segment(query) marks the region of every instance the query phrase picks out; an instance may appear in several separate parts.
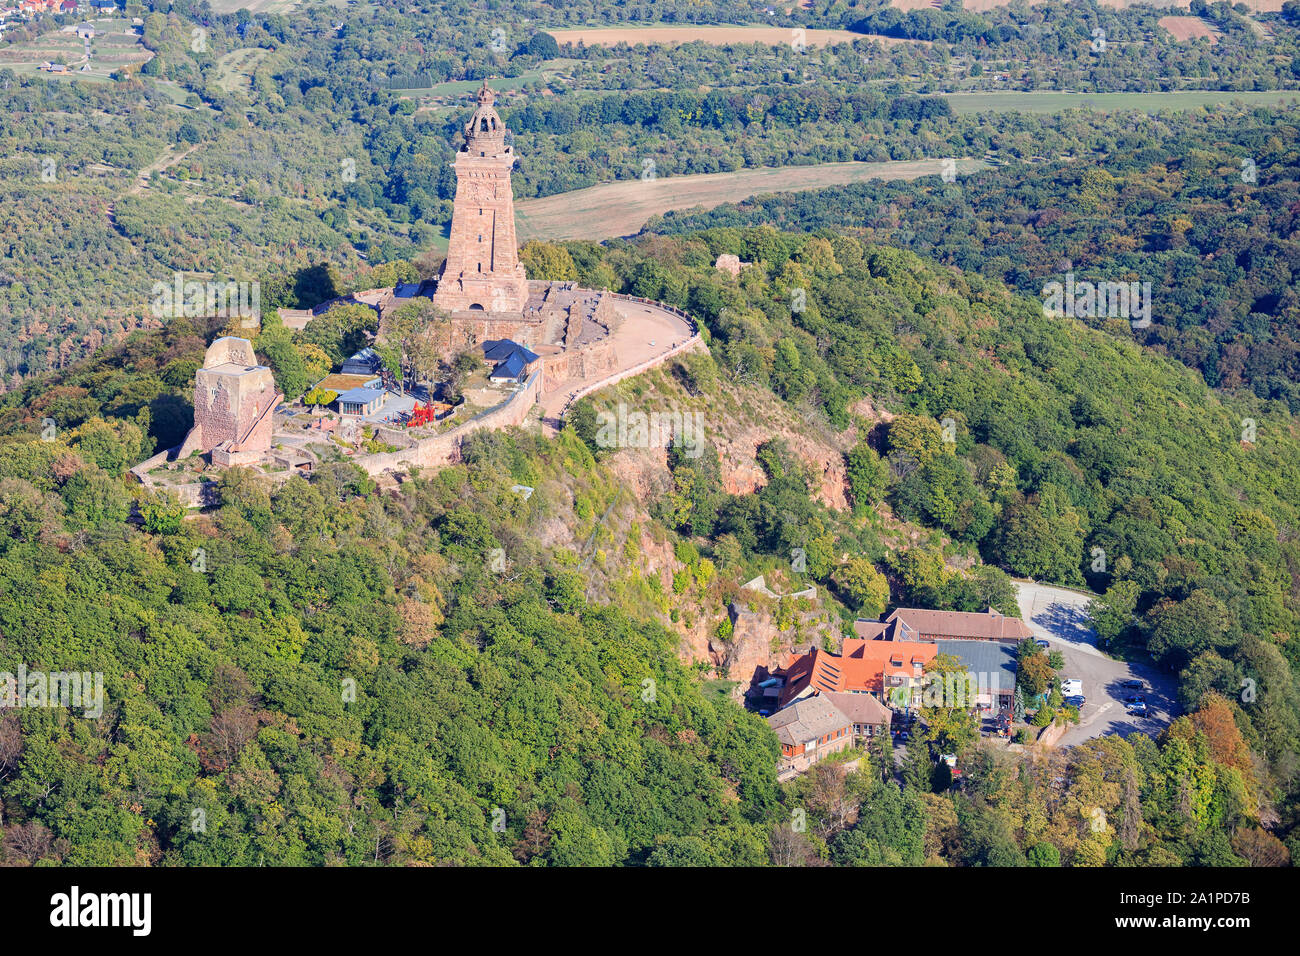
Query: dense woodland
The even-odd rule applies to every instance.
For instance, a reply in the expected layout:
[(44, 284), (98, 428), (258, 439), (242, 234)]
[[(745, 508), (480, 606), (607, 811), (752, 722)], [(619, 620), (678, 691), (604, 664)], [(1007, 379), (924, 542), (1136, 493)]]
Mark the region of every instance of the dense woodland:
[[(1221, 38), (1178, 45), (1154, 23), (1164, 11), (1051, 1), (974, 14), (953, 5), (901, 14), (873, 1), (822, 0), (786, 11), (748, 2), (524, 3), (500, 36), (500, 10), (469, 0), (221, 15), (186, 1), (140, 7), (148, 67), (93, 84), (0, 73), (0, 667), (103, 672), (106, 712), (93, 720), (59, 709), (0, 710), (0, 864), (1283, 865), (1300, 849), (1300, 584), (1296, 287), (1297, 129), (1290, 110), (966, 112), (945, 93), (1299, 89), (1296, 7), (1249, 23), (1237, 7), (1196, 5)], [(475, 435), (459, 464), (384, 488), (342, 462), (270, 489), (242, 468), (221, 475), (217, 507), (188, 521), (177, 501), (142, 494), (125, 469), (182, 438), (192, 421), (193, 374), (221, 323), (152, 317), (150, 288), (178, 271), (260, 281), (265, 320), (254, 345), (290, 397), (366, 341), (370, 310), (339, 308), (292, 334), (272, 312), (432, 274), (455, 183), (448, 167), (468, 98), (439, 84), (493, 77), (520, 156), (516, 196), (551, 195), (656, 169), (661, 176), (830, 161), (973, 157), (995, 167), (957, 182), (871, 183), (667, 217), (634, 241), (529, 245), (529, 274), (670, 301), (700, 319), (709, 348), (578, 404), (556, 440), (530, 430)], [(935, 712), (898, 773), (883, 741), (848, 775), (832, 763), (778, 786), (774, 733), (680, 656), (683, 630), (702, 623), (725, 644), (738, 585), (760, 571), (819, 586), (825, 625), (908, 605), (1015, 613), (1011, 574), (1095, 589), (1098, 637), (1112, 654), (1154, 663), (1176, 677), (1183, 715), (1156, 737), (1105, 738), (1046, 757), (990, 753), (962, 712)], [(776, 434), (756, 451), (764, 481), (752, 493), (728, 494), (714, 435), (699, 459), (670, 450), (651, 501), (632, 500), (613, 455), (595, 439), (596, 412), (618, 401), (666, 401), (701, 411), (709, 431), (772, 407), (792, 434), (833, 435), (846, 477), (848, 506), (831, 507), (800, 447)], [(625, 23), (737, 23), (850, 28), (917, 42), (809, 47), (559, 47), (546, 28)], [(1040, 288), (1069, 268), (1086, 277), (1153, 282), (1153, 327), (1044, 316)], [(776, 603), (778, 626), (809, 641), (799, 607)], [(930, 756), (941, 747), (961, 754), (962, 788)], [(723, 252), (753, 264), (734, 280), (712, 267)], [(0, 49), (61, 25), (48, 17), (6, 38)], [(221, 64), (234, 50), (257, 55), (233, 78)]]
[[(270, 491), (239, 468), (221, 477), (219, 508), (195, 521), (122, 482), (122, 469), (154, 448), (154, 409), (188, 413), (185, 376), (213, 331), (177, 322), (11, 395), (0, 412), (1, 549), (3, 662), (104, 671), (108, 706), (98, 721), (46, 709), (6, 714), (0, 735), (0, 785), (8, 862), (794, 864), (1279, 864), (1294, 850), (1300, 701), (1294, 675), (1300, 490), (1294, 422), (1284, 405), (1217, 396), (1193, 372), (1106, 332), (1052, 317), (997, 282), (844, 236), (784, 234), (766, 227), (598, 246), (581, 242), (530, 253), (534, 265), (689, 307), (706, 324), (711, 350), (659, 376), (706, 409), (736, 388), (777, 396), (796, 417), (858, 432), (846, 455), (853, 508), (838, 512), (817, 501), (800, 458), (778, 440), (759, 451), (769, 481), (752, 495), (726, 495), (713, 457), (669, 456), (669, 486), (659, 505), (602, 523), (622, 493), (583, 413), (553, 442), (523, 432), (476, 437), (459, 464), (384, 493), (346, 464)], [(683, 613), (721, 614), (729, 589), (797, 543), (809, 552), (807, 579), (825, 584), (848, 615), (908, 602), (964, 608), (1008, 601), (1005, 571), (1098, 588), (1101, 637), (1116, 654), (1151, 654), (1177, 675), (1186, 715), (1159, 738), (1102, 739), (1044, 761), (986, 754), (960, 726), (931, 723), (962, 745), (965, 787), (953, 792), (918, 745), (894, 784), (891, 755), (876, 747), (853, 775), (824, 768), (784, 787), (774, 781), (775, 739), (760, 719), (711, 693), (677, 658), (673, 627)], [(891, 547), (880, 522), (883, 507), (933, 533), (914, 547)], [(679, 568), (668, 591), (639, 557), (644, 543), (668, 541)], [(853, 410), (866, 395), (899, 413), (890, 426), (873, 425)], [(733, 281), (711, 267), (721, 251), (759, 264)], [(945, 557), (982, 553), (978, 574), (953, 573)], [(1094, 545), (1111, 555), (1110, 573), (1093, 576), (1086, 559)], [(499, 546), (509, 557), (509, 574), (494, 574), (483, 557)], [(59, 423), (53, 442), (34, 436), (45, 416)], [(942, 440), (940, 418), (960, 422), (956, 443)], [(1242, 418), (1257, 419), (1256, 441), (1241, 442)], [(508, 490), (517, 481), (539, 489), (527, 502)], [(791, 311), (791, 289), (805, 289), (806, 309)]]
[[(663, 233), (690, 232), (708, 227), (772, 223), (786, 229), (848, 228), (867, 239), (896, 245), (1010, 283), (1028, 296), (1040, 295), (1045, 284), (1072, 270), (1080, 280), (1151, 282), (1152, 324), (1147, 330), (1111, 324), (1112, 332), (1138, 340), (1199, 370), (1209, 384), (1227, 389), (1248, 388), (1262, 398), (1277, 399), (1300, 412), (1300, 247), (1296, 239), (1300, 200), (1300, 130), (1293, 119), (1258, 110), (1250, 114), (1215, 117), (1193, 133), (1175, 124), (1149, 123), (1131, 131), (1115, 152), (1040, 166), (1008, 166), (945, 184), (933, 177), (912, 183), (867, 183), (827, 190), (767, 196), (701, 213), (669, 214), (646, 228)], [(1108, 323), (1105, 317), (1081, 319), (1100, 328)]]

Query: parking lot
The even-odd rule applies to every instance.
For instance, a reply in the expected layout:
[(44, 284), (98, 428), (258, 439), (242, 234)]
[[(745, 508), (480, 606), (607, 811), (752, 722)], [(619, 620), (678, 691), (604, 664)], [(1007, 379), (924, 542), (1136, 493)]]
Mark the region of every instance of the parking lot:
[[(1173, 677), (1149, 665), (1128, 663), (1110, 657), (1096, 647), (1095, 636), (1090, 629), (1086, 609), (1090, 596), (1081, 592), (1030, 582), (1014, 582), (1022, 617), (1037, 637), (1047, 641), (1051, 649), (1060, 650), (1066, 660), (1061, 677), (1080, 679), (1086, 702), (1081, 710), (1081, 723), (1068, 731), (1057, 744), (1062, 747), (1079, 744), (1090, 738), (1111, 734), (1127, 735), (1136, 731), (1154, 736), (1178, 714)], [(1144, 681), (1148, 714), (1142, 717), (1128, 714), (1123, 698), (1135, 692), (1122, 686), (1125, 681), (1134, 678)]]

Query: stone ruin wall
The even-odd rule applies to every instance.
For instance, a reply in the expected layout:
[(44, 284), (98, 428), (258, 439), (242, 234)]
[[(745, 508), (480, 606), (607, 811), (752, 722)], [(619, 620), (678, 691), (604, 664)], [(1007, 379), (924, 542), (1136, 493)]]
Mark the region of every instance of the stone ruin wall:
[(612, 340), (607, 338), (586, 346), (542, 357), (540, 361), (544, 376), (542, 393), (550, 393), (563, 387), (566, 383), (583, 380), (595, 375), (613, 373), (618, 364), (616, 352)]
[(507, 401), (472, 420), (442, 435), (418, 442), (411, 447), (393, 452), (358, 457), (351, 459), (371, 476), (380, 475), (387, 471), (404, 471), (412, 467), (439, 467), (458, 462), (461, 443), (469, 434), (484, 429), (496, 429), (521, 426), (541, 395), (542, 372), (534, 372), (521, 390), (510, 397)]

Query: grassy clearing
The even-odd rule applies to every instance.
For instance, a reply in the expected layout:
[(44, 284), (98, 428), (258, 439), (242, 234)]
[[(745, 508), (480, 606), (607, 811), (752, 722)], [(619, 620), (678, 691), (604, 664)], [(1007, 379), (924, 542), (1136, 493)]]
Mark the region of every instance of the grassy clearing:
[[(488, 81), (496, 92), (515, 92), (533, 83), (545, 84), (557, 79), (563, 84), (572, 80), (570, 69), (583, 61), (568, 58), (556, 58), (541, 62), (538, 66), (515, 77), (493, 77)], [(396, 94), (418, 100), (428, 100), (463, 105), (466, 99), (476, 93), (481, 85), (481, 80), (445, 81), (428, 87), (397, 88), (392, 90)]]
[(1254, 106), (1277, 106), (1300, 102), (1300, 91), (1285, 91), (1242, 92), (1226, 91), (1190, 91), (1147, 93), (1122, 92), (1110, 93), (1078, 93), (1023, 91), (946, 94), (955, 114), (969, 114), (987, 111), (1000, 112), (1055, 113), (1068, 109), (1090, 109), (1102, 112), (1136, 110), (1152, 113), (1164, 110), (1185, 110), (1227, 104), (1238, 101)]
[[(734, 172), (615, 182), (539, 199), (523, 200), (516, 204), (519, 239), (604, 239), (636, 234), (653, 215), (699, 207), (707, 210), (725, 202), (737, 202), (757, 194), (806, 190), (873, 179), (910, 179), (942, 172), (942, 159), (872, 163), (857, 162), (739, 170)], [(985, 167), (981, 161), (962, 159), (957, 162), (958, 173), (966, 174)]]
[[(1186, 9), (1188, 5), (1187, 0), (1099, 0), (1100, 5), (1117, 9), (1123, 9), (1140, 3), (1157, 8), (1168, 8), (1177, 7)], [(1010, 5), (1011, 0), (963, 0), (963, 9), (972, 12), (983, 12)], [(929, 8), (938, 9), (942, 7), (940, 0), (892, 0), (892, 6), (901, 10), (911, 10)], [(1246, 0), (1247, 7), (1254, 13), (1280, 11), (1285, 0)], [(1030, 0), (1031, 6), (1036, 0)]]
[(1217, 43), (1218, 39), (1222, 36), (1221, 32), (1211, 24), (1199, 17), (1193, 16), (1166, 16), (1158, 20), (1159, 25), (1168, 32), (1179, 42), (1186, 42), (1194, 39), (1205, 38), (1210, 40), (1211, 44)]
[(232, 92), (237, 89), (248, 90), (251, 86), (251, 78), (256, 69), (271, 55), (269, 50), (261, 48), (240, 48), (223, 55), (218, 62), (218, 75), (215, 83), (226, 92)]
[[(614, 46), (620, 43), (657, 45), (678, 45), (698, 41), (718, 45), (749, 43), (762, 43), (775, 46), (790, 45), (795, 39), (793, 29), (780, 27), (731, 26), (704, 26), (672, 27), (649, 26), (591, 27), (548, 31), (560, 44), (581, 42), (588, 46)], [(804, 29), (802, 40), (807, 46), (820, 46), (868, 39), (885, 43), (919, 43), (924, 41), (899, 40), (834, 29)]]
[(283, 13), (300, 4), (301, 0), (210, 0), (210, 5), (214, 13), (223, 14), (232, 13), (240, 9), (245, 9), (253, 13)]

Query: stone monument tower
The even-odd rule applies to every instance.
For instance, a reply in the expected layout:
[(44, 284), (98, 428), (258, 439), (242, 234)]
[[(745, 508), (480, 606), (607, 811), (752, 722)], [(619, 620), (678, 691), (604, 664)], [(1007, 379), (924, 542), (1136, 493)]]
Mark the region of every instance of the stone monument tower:
[(194, 398), (194, 425), (182, 445), (178, 457), (184, 457), (195, 451), (211, 454), (212, 462), (223, 466), (258, 463), (270, 449), (272, 437), (272, 418), (275, 407), (284, 399), (278, 391), (270, 368), (257, 364), (252, 344), (246, 339), (226, 336), (216, 339), (207, 350), (203, 366), (197, 371)]
[(457, 183), (448, 254), (433, 300), (437, 306), (451, 312), (476, 311), (522, 313), (530, 294), (523, 264), (519, 263), (510, 175), (516, 158), (511, 146), (505, 145), (506, 128), (493, 106), (495, 95), (485, 81), (477, 95), (478, 107), (465, 128), (465, 143), (454, 161)]

